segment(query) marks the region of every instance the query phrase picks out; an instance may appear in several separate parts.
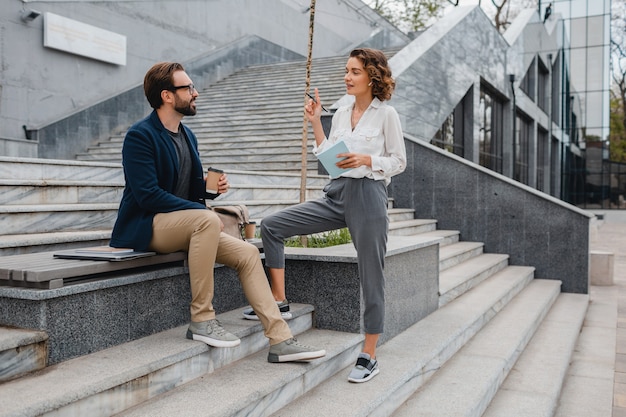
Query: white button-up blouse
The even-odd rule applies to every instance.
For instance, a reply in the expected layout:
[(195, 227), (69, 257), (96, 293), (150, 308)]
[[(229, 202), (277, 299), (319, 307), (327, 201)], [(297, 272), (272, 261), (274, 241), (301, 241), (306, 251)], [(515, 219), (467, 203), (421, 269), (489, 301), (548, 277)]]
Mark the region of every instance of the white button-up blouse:
[(350, 152), (360, 154), (371, 154), (372, 164), (371, 168), (364, 165), (341, 174), (342, 177), (361, 178), (370, 178), (376, 180), (384, 180), (387, 186), (390, 182), (392, 177), (404, 171), (406, 167), (406, 150), (399, 116), (394, 108), (375, 98), (363, 114), (354, 130), (351, 127), (351, 116), (353, 104), (341, 107), (333, 115), (331, 130), (329, 136), (318, 146), (314, 146), (313, 151), (316, 155), (323, 152), (325, 148), (344, 140)]

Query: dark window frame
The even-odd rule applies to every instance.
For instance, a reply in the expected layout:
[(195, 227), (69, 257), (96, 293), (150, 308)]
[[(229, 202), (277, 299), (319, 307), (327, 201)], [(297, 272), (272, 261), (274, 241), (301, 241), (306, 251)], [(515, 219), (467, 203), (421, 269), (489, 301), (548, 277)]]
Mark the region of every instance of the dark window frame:
[(480, 116), (479, 135), (479, 164), (498, 173), (503, 173), (503, 155), (504, 133), (504, 115), (505, 101), (496, 91), (484, 83), (481, 83), (480, 89), (479, 108), (482, 113)]

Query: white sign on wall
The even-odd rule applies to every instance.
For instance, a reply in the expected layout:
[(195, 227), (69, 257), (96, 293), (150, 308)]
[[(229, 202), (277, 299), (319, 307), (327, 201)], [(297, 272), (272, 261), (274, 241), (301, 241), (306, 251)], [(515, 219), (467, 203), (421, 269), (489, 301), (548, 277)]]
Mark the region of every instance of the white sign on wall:
[(119, 65), (126, 65), (126, 36), (95, 27), (87, 24), (50, 13), (45, 13), (44, 18), (44, 46), (95, 59)]

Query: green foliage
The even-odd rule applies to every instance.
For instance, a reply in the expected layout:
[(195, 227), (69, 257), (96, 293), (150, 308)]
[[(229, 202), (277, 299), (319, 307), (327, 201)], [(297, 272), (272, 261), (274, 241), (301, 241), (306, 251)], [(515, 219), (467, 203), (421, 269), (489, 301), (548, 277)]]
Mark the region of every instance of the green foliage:
[(610, 103), (611, 110), (610, 113), (610, 143), (609, 148), (611, 161), (622, 162), (626, 162), (626, 131), (624, 123), (626, 116), (624, 113), (624, 109), (622, 105), (622, 101), (618, 98), (612, 97)]
[(366, 0), (365, 2), (380, 15), (386, 19), (396, 27), (405, 32), (419, 31), (425, 29), (428, 25), (432, 23), (433, 19), (441, 17), (444, 7), (447, 3), (446, 0)]
[[(308, 235), (306, 240), (307, 242), (307, 247), (312, 248), (320, 248), (339, 245), (351, 242), (351, 237), (347, 228), (345, 228), (313, 235)], [(301, 239), (298, 237), (293, 237), (285, 241), (285, 246), (292, 247), (303, 247)]]

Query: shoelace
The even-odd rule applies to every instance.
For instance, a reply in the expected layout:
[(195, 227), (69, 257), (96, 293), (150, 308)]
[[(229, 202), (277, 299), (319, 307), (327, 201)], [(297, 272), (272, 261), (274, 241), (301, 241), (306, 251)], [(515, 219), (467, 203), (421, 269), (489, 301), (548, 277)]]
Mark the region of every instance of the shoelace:
[(214, 333), (221, 335), (225, 335), (226, 331), (222, 326), (220, 322), (216, 319), (212, 320), (211, 319), (208, 323)]
[(287, 341), (287, 344), (290, 345), (295, 345), (302, 348), (307, 349), (312, 349), (310, 346), (304, 345), (299, 342), (298, 341), (295, 337), (292, 337), (292, 339)]

